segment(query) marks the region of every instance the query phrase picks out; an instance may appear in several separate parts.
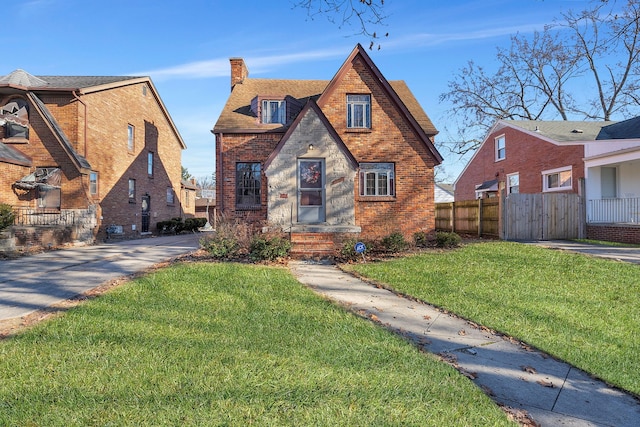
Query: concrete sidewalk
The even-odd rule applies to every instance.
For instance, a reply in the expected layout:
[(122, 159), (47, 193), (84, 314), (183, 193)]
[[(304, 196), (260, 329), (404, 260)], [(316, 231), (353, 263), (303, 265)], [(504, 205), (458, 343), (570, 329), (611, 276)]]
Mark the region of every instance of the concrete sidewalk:
[(640, 402), (634, 397), (594, 379), (587, 374), (567, 364), (501, 336), (495, 335), (466, 321), (438, 310), (431, 306), (407, 299), (358, 279), (330, 264), (299, 261), (290, 263), (290, 269), (299, 281), (325, 297), (338, 303), (353, 311), (362, 314), (410, 340), (422, 349), (439, 355), (465, 373), (497, 403), (515, 409), (526, 410), (534, 421), (542, 426), (610, 426), (620, 427), (640, 425)]
[(557, 240), (551, 240), (547, 241), (525, 242), (531, 244), (551, 249), (555, 249), (569, 251), (614, 260), (636, 264), (640, 264), (640, 247), (614, 246), (594, 244), (573, 241)]

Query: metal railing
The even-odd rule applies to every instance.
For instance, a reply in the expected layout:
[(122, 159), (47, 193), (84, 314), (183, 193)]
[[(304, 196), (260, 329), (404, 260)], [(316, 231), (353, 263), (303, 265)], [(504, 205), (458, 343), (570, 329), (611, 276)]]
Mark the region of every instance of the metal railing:
[(594, 199), (588, 201), (587, 210), (587, 223), (613, 223), (640, 224), (640, 198), (609, 198), (607, 199)]
[(14, 225), (44, 226), (59, 225), (75, 225), (75, 212), (67, 210), (57, 211), (52, 212), (29, 208), (15, 208), (14, 211), (15, 216)]

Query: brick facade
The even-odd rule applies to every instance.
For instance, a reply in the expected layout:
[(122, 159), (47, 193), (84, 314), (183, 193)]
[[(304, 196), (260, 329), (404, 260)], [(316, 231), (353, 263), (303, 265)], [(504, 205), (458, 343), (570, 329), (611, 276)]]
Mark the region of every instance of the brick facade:
[(631, 244), (640, 244), (640, 226), (628, 224), (601, 224), (603, 225), (587, 224), (587, 238), (590, 239), (603, 241), (624, 243)]
[[(329, 84), (300, 81), (276, 81), (262, 93), (246, 93), (251, 88), (257, 87), (258, 82), (247, 79), (248, 73), (243, 61), (237, 58), (231, 59), (232, 78), (232, 94), (213, 131), (216, 136), (217, 208), (223, 216), (243, 219), (265, 226), (268, 218), (286, 219), (284, 214), (267, 212), (268, 206), (280, 209), (278, 199), (290, 199), (287, 203), (295, 203), (297, 195), (290, 186), (268, 180), (296, 180), (290, 171), (283, 173), (283, 168), (295, 168), (297, 159), (316, 156), (326, 162), (328, 181), (325, 186), (327, 201), (325, 226), (341, 225), (354, 219), (364, 238), (380, 238), (398, 230), (410, 240), (417, 231), (432, 232), (435, 227), (434, 202), (434, 168), (442, 159), (433, 146), (433, 137), (437, 132), (420, 106), (407, 89), (402, 99), (378, 71), (361, 47), (357, 47)], [(245, 111), (258, 96), (276, 95), (293, 97), (303, 105), (310, 98), (316, 100), (326, 123), (318, 132), (319, 119), (301, 120), (278, 127), (267, 125), (260, 129), (259, 118)], [(235, 204), (235, 166), (237, 162), (260, 162), (262, 166), (262, 202), (260, 207), (250, 211), (237, 210)], [(395, 195), (382, 197), (359, 197), (358, 168), (359, 163), (394, 163)], [(371, 127), (366, 129), (347, 128), (347, 108), (346, 97), (350, 94), (367, 94), (371, 96)], [(327, 144), (336, 144), (334, 133), (356, 165), (350, 169), (336, 150)], [(269, 177), (265, 175), (264, 167), (266, 159), (275, 155), (281, 158), (270, 162)], [(353, 213), (340, 211), (339, 216), (331, 216), (336, 204), (345, 209), (351, 209)], [(411, 114), (403, 102), (408, 99), (414, 102)], [(284, 148), (278, 145), (285, 136), (291, 139)], [(310, 143), (315, 146), (315, 153), (306, 153), (306, 148)], [(350, 202), (344, 202), (344, 190), (348, 187)], [(293, 93), (282, 93), (277, 91), (288, 89)], [(312, 88), (306, 93), (302, 92), (303, 87)], [(414, 115), (420, 114), (420, 126)], [(260, 84), (266, 85), (270, 83), (265, 79)], [(342, 168), (336, 175), (335, 167)]]
[[(31, 167), (0, 162), (3, 184), (0, 188), (0, 202), (7, 203), (17, 208), (36, 208), (35, 191), (16, 190), (11, 185), (39, 167), (56, 167), (62, 169), (61, 196), (61, 210), (85, 210), (90, 208), (94, 215), (92, 235), (101, 239), (106, 237), (105, 227), (113, 224), (121, 227), (125, 238), (139, 237), (142, 229), (141, 197), (149, 195), (150, 201), (149, 233), (156, 233), (156, 223), (174, 217), (186, 217), (195, 215), (195, 200), (190, 200), (189, 206), (184, 206), (183, 197), (194, 192), (184, 190), (181, 185), (181, 152), (185, 147), (149, 78), (125, 78), (105, 85), (88, 86), (74, 91), (67, 89), (39, 91), (36, 87), (30, 92), (3, 95), (0, 86), (0, 106), (17, 97), (28, 101), (30, 93), (34, 93), (42, 102), (58, 128), (54, 129), (33, 103), (29, 103), (29, 140), (18, 143), (3, 140), (4, 144), (9, 143), (32, 161)], [(90, 194), (90, 171), (98, 173), (97, 194)], [(127, 148), (129, 124), (134, 127), (135, 144), (132, 151)], [(129, 179), (136, 180), (135, 198), (129, 199)], [(59, 133), (66, 137), (74, 153), (70, 154), (60, 141)], [(90, 167), (79, 168), (77, 158), (84, 158)], [(148, 162), (150, 152), (153, 158), (152, 174), (148, 174)], [(167, 197), (173, 192), (173, 202)]]
[[(489, 134), (472, 158), (455, 183), (455, 201), (470, 200), (476, 199), (476, 186), (488, 181), (495, 180), (506, 185), (507, 174), (519, 173), (519, 193), (539, 193), (543, 191), (543, 179), (542, 172), (559, 168), (572, 167), (572, 187), (562, 191), (577, 193), (580, 179), (584, 178), (584, 168), (583, 163), (584, 149), (582, 145), (558, 145), (512, 127), (507, 126), (496, 130)], [(496, 161), (495, 139), (503, 134), (505, 138), (505, 159)]]

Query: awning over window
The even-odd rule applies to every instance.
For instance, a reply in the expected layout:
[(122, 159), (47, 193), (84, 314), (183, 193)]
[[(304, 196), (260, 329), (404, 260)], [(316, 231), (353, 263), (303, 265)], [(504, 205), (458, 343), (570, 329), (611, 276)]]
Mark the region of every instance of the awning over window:
[(58, 168), (38, 168), (36, 171), (24, 177), (20, 180), (15, 182), (14, 186), (21, 189), (28, 190), (36, 188), (43, 190), (47, 190), (59, 188), (61, 187), (62, 171)]
[(489, 180), (491, 181), (486, 181), (477, 187), (475, 191), (478, 192), (483, 192), (498, 191), (498, 180)]

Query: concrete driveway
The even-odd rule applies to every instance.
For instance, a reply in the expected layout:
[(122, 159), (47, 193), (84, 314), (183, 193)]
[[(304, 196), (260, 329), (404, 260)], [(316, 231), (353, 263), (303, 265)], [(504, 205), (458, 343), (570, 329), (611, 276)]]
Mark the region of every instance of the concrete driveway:
[(598, 257), (610, 259), (637, 264), (640, 264), (640, 247), (633, 247), (611, 246), (584, 243), (572, 241), (554, 240), (544, 241), (530, 242), (533, 244), (552, 249), (556, 249), (570, 251)]
[(79, 247), (45, 252), (12, 260), (0, 260), (0, 321), (20, 317), (91, 290), (108, 281), (144, 270), (158, 263), (198, 249), (201, 234), (195, 233), (124, 241), (113, 243)]

